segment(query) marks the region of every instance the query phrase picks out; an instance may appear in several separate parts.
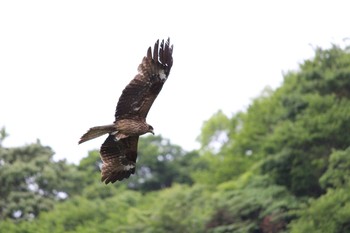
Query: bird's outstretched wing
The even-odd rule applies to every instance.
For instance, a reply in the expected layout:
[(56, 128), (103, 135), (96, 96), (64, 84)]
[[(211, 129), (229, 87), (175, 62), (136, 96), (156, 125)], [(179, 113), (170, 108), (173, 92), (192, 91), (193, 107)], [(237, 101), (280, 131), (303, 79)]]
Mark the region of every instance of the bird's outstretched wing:
[(120, 181), (128, 177), (135, 172), (137, 153), (138, 136), (132, 136), (119, 140), (115, 140), (114, 135), (109, 135), (108, 137), (102, 145), (100, 151), (101, 158), (103, 162), (101, 174), (101, 181), (107, 183), (113, 183), (118, 180)]
[(128, 118), (137, 119), (145, 119), (154, 101), (161, 90), (170, 72), (173, 62), (172, 53), (173, 47), (170, 43), (170, 38), (165, 43), (163, 39), (159, 46), (159, 40), (154, 44), (153, 54), (150, 46), (147, 52), (147, 56), (144, 57), (138, 68), (138, 73), (132, 81), (127, 85), (119, 99), (116, 109), (115, 116), (116, 120)]

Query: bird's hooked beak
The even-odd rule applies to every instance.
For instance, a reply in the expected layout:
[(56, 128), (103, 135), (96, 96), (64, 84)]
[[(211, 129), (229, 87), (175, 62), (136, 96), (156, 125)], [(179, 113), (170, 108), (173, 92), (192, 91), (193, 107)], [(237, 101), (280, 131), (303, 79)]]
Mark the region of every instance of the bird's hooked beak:
[(153, 129), (149, 129), (151, 130), (147, 131), (154, 135), (154, 133)]

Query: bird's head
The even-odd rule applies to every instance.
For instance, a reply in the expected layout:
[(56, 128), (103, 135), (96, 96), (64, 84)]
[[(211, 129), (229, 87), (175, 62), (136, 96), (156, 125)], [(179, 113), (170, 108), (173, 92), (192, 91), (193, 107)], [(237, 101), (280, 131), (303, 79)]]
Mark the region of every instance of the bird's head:
[(152, 126), (150, 125), (148, 125), (148, 131), (146, 132), (152, 133), (154, 136), (154, 130)]

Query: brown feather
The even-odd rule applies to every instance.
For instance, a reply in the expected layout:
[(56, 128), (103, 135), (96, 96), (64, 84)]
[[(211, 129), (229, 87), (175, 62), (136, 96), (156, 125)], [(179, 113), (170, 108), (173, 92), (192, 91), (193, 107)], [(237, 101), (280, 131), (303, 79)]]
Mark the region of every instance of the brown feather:
[[(128, 118), (134, 118), (145, 119), (154, 101), (161, 90), (172, 67), (172, 45), (171, 47), (169, 38), (165, 44), (162, 40), (160, 47), (159, 46), (159, 40), (155, 43), (153, 53), (152, 55), (151, 48), (148, 49), (147, 54), (143, 59), (138, 68), (139, 73), (135, 77), (126, 87), (123, 91), (119, 99), (116, 109), (115, 116), (116, 120)], [(165, 73), (165, 79), (160, 78), (161, 72)]]
[(83, 135), (80, 140), (79, 143), (80, 144), (84, 142), (101, 136), (105, 134), (110, 133), (114, 131), (115, 131), (114, 123), (110, 125), (100, 126), (93, 127), (88, 130), (88, 132)]
[(152, 52), (151, 47), (149, 47), (147, 53), (147, 57), (150, 59), (152, 59)]
[(159, 50), (159, 40), (157, 40), (154, 46), (153, 55), (153, 59), (156, 64), (159, 60), (158, 58)]
[(102, 145), (100, 151), (101, 159), (103, 162), (101, 174), (101, 181), (107, 184), (110, 182), (113, 183), (118, 180), (122, 180), (129, 177), (130, 175), (135, 173), (137, 153), (138, 136), (129, 137), (116, 141), (113, 135), (110, 135), (105, 141)]

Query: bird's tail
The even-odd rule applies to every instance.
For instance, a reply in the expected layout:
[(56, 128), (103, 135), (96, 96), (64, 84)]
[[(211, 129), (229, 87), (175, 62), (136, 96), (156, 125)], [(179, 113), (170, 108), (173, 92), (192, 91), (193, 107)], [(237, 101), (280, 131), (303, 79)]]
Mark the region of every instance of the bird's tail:
[(80, 140), (79, 143), (80, 144), (86, 141), (96, 138), (105, 134), (114, 132), (116, 130), (114, 125), (113, 124), (109, 124), (111, 125), (99, 126), (93, 127), (88, 130), (88, 132), (83, 135)]

